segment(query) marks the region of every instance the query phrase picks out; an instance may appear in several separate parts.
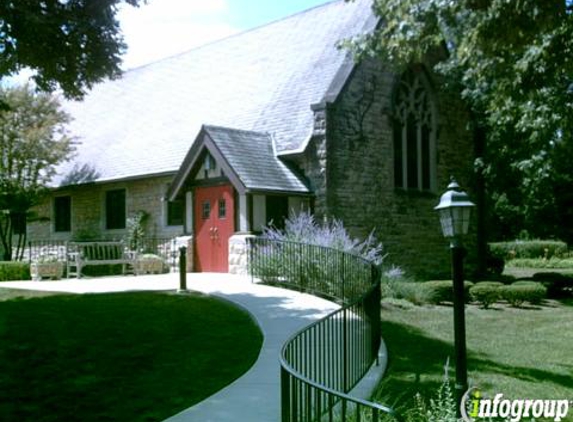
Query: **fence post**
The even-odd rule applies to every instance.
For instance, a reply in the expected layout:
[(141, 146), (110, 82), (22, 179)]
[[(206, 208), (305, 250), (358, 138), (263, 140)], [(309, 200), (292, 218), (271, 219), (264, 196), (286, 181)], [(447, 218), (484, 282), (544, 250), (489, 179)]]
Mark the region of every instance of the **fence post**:
[(291, 398), (290, 375), (286, 369), (281, 365), (280, 373), (281, 375), (281, 422), (290, 422), (291, 418)]
[(187, 247), (183, 246), (179, 248), (179, 266), (180, 286), (178, 292), (186, 292), (187, 290), (186, 277), (186, 263)]

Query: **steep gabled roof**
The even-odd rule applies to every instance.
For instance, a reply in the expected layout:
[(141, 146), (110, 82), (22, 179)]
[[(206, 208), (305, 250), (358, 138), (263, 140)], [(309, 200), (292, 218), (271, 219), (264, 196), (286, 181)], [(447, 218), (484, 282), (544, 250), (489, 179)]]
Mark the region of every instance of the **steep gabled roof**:
[(202, 129), (176, 175), (167, 195), (171, 201), (175, 198), (191, 173), (205, 149), (217, 160), (239, 193), (250, 192), (267, 192), (278, 193), (285, 192), (304, 195), (310, 193), (304, 179), (286, 165), (276, 156), (271, 135), (266, 133), (233, 129), (217, 126), (205, 125)]
[(75, 118), (70, 127), (72, 134), (78, 136), (81, 143), (74, 161), (61, 166), (59, 173), (64, 176), (75, 164), (91, 163), (98, 172), (100, 181), (176, 172), (203, 124), (208, 122), (222, 126), (272, 134), (278, 153), (298, 150), (312, 134), (313, 118), (311, 104), (320, 102), (343, 67), (348, 67), (348, 54), (336, 48), (337, 42), (373, 28), (376, 22), (372, 15), (371, 0), (359, 0), (347, 3), (343, 0), (337, 0), (278, 21), (127, 72), (119, 79), (97, 85), (82, 102), (67, 102), (64, 107)]

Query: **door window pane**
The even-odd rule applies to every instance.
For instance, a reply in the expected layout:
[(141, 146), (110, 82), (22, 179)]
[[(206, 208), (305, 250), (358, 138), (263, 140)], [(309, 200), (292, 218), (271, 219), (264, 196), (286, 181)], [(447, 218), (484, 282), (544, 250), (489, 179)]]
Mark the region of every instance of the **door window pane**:
[(220, 199), (218, 202), (218, 215), (219, 219), (225, 219), (226, 217), (226, 203), (225, 199)]
[(211, 209), (211, 205), (209, 201), (204, 201), (202, 205), (202, 219), (205, 220), (209, 219), (210, 217)]

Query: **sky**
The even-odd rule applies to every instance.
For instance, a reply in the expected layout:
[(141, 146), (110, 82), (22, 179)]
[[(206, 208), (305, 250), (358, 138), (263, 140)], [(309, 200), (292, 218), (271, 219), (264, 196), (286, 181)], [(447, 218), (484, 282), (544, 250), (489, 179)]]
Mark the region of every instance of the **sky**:
[(148, 0), (147, 4), (136, 8), (126, 5), (122, 6), (118, 15), (125, 41), (129, 47), (123, 58), (123, 66), (126, 70), (176, 54), (190, 49), (273, 21), (327, 2), (330, 0)]

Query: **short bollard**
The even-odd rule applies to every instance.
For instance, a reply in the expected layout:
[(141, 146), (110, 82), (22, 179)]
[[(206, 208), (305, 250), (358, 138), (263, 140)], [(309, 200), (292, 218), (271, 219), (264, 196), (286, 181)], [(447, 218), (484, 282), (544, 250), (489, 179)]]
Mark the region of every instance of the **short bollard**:
[(188, 291), (187, 288), (186, 272), (187, 248), (183, 246), (179, 248), (179, 265), (180, 285), (177, 293), (183, 293)]

